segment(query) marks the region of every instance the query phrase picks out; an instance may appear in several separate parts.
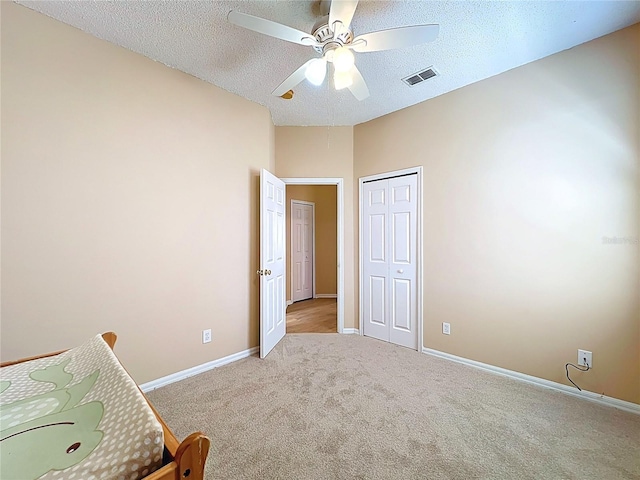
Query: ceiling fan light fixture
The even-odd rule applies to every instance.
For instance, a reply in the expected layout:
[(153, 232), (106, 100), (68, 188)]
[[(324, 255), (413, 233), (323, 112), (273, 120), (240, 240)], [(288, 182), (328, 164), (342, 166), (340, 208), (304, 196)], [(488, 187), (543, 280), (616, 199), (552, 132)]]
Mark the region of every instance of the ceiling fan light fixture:
[(334, 49), (330, 49), (324, 54), (324, 58), (330, 63), (332, 63), (334, 58), (335, 51)]
[(326, 76), (327, 64), (326, 60), (323, 58), (318, 58), (311, 62), (307, 67), (305, 71), (305, 76), (308, 81), (313, 85), (318, 86), (322, 84)]
[(355, 60), (354, 56), (350, 49), (346, 47), (339, 47), (334, 50), (333, 59), (333, 63), (336, 71), (341, 72), (347, 72), (354, 66)]
[(334, 86), (336, 90), (341, 90), (345, 88), (350, 87), (353, 83), (353, 78), (351, 72), (346, 72), (334, 71)]

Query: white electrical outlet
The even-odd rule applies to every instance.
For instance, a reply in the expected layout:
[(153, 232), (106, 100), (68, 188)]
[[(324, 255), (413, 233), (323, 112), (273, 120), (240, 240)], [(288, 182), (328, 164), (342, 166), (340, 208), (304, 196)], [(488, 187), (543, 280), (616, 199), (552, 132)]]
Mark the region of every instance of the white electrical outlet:
[(442, 333), (446, 335), (450, 335), (450, 323), (443, 322), (442, 325)]
[(592, 352), (578, 349), (578, 365), (581, 366), (588, 366), (593, 369), (592, 356)]
[(212, 331), (211, 329), (207, 329), (202, 331), (202, 342), (203, 344), (208, 343), (212, 341)]

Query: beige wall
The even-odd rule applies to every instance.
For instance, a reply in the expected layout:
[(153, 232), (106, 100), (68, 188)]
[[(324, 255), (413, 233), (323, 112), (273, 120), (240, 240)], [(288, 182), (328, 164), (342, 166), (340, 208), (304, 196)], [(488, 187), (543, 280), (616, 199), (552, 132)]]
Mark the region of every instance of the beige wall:
[[(274, 169), (274, 130), (268, 110), (185, 74), (98, 39), (11, 2), (2, 2), (2, 360), (6, 360), (72, 346), (109, 329), (120, 334), (116, 351), (137, 381), (143, 382), (252, 347), (258, 344), (258, 260), (257, 227), (258, 179), (260, 168)], [(213, 343), (201, 345), (201, 329), (213, 328)]]
[[(572, 376), (585, 389), (640, 404), (640, 296), (638, 245), (603, 245), (602, 236), (638, 238), (640, 215), (640, 138), (640, 25), (635, 26), (354, 128), (355, 177), (419, 165), (424, 165), (424, 343), (428, 347), (566, 384), (564, 363), (575, 362), (579, 348), (593, 351), (594, 370)], [(441, 322), (451, 322), (451, 336), (441, 335)]]
[(355, 325), (355, 306), (357, 302), (357, 294), (355, 290), (355, 269), (357, 265), (354, 235), (354, 230), (357, 226), (357, 217), (354, 217), (353, 137), (353, 127), (275, 127), (275, 141), (276, 175), (280, 177), (338, 177), (344, 179), (344, 232), (345, 250), (344, 255), (345, 301), (345, 317), (344, 326), (352, 329)]
[(288, 258), (287, 277), (287, 300), (292, 299), (291, 284), (291, 268), (292, 263), (291, 234), (291, 200), (301, 200), (315, 203), (315, 260), (316, 270), (315, 274), (316, 294), (337, 294), (337, 187), (332, 185), (287, 185), (286, 190), (287, 207), (286, 216), (286, 245)]

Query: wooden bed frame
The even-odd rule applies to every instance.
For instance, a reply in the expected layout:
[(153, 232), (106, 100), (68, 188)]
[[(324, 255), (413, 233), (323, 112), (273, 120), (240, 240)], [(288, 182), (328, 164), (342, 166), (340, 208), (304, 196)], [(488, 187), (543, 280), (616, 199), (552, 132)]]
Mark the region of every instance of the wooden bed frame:
[[(148, 480), (204, 480), (204, 468), (210, 445), (210, 440), (201, 432), (193, 433), (180, 443), (173, 433), (147, 398), (150, 407), (162, 426), (164, 433), (164, 453), (163, 466), (143, 479)], [(36, 359), (50, 357), (64, 352), (64, 350), (18, 360), (1, 363), (0, 368)], [(113, 351), (117, 339), (117, 334), (108, 331), (101, 336)], [(145, 398), (144, 393), (140, 390)]]

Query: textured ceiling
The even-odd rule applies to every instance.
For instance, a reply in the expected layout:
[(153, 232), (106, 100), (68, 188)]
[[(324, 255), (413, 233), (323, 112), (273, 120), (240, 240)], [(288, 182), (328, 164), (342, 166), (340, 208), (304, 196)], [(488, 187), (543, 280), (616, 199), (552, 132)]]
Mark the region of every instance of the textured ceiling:
[[(269, 108), (275, 125), (355, 125), (423, 101), (615, 31), (640, 21), (640, 1), (498, 1), (494, 2), (434, 1), (360, 1), (352, 23), (354, 35), (399, 26), (428, 23), (440, 24), (440, 36), (434, 43), (391, 51), (356, 54), (356, 63), (367, 83), (372, 95), (361, 103), (347, 90), (335, 91), (327, 80), (320, 88), (303, 82), (295, 90), (295, 97), (290, 101), (271, 96), (272, 90), (300, 65), (317, 54), (312, 48), (286, 42), (246, 30), (228, 23), (226, 17), (229, 11), (236, 10), (276, 21), (309, 32), (320, 14), (319, 1), (238, 1), (19, 1), (19, 3), (113, 43), (190, 74)], [(441, 75), (409, 88), (400, 79), (432, 65)]]

